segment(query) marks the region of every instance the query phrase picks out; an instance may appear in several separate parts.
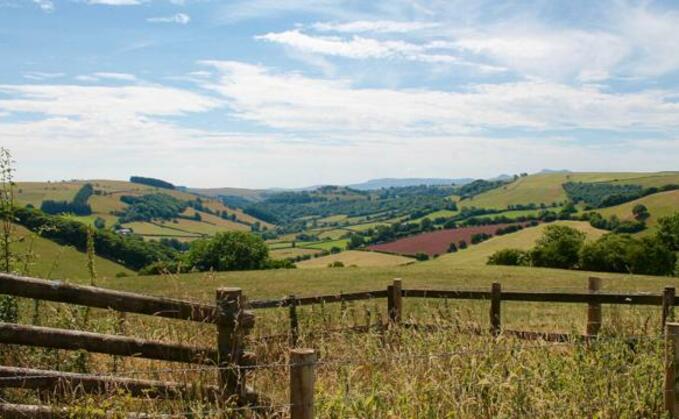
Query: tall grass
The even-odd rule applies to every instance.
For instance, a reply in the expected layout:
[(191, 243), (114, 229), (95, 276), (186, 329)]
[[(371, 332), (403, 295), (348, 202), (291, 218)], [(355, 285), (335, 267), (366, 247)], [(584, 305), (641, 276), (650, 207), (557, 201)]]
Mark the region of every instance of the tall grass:
[[(659, 311), (619, 309), (606, 312), (605, 325), (599, 341), (589, 342), (577, 339), (562, 343), (523, 341), (507, 336), (494, 337), (484, 331), (487, 321), (487, 305), (479, 302), (473, 304), (445, 301), (409, 303), (404, 322), (430, 325), (427, 331), (403, 327), (385, 327), (386, 305), (383, 299), (372, 301), (299, 307), (300, 333), (298, 346), (316, 348), (320, 360), (317, 366), (316, 405), (317, 417), (341, 418), (536, 417), (662, 417), (663, 345), (659, 330)], [(63, 394), (16, 390), (4, 396), (8, 400), (25, 403), (47, 402), (54, 406), (78, 406), (76, 417), (89, 417), (101, 409), (171, 413), (193, 412), (205, 418), (242, 414), (246, 417), (269, 416), (274, 412), (286, 414), (288, 399), (288, 321), (286, 309), (257, 310), (257, 327), (247, 341), (247, 347), (256, 352), (260, 366), (248, 373), (248, 384), (271, 399), (272, 410), (232, 411), (232, 400), (214, 404), (204, 400), (157, 401), (131, 398), (123, 391), (86, 396), (75, 389)], [(110, 356), (90, 354), (87, 367), (94, 373), (107, 374), (117, 369), (120, 375), (192, 383), (200, 387), (217, 382), (215, 369), (129, 358), (124, 358), (114, 367)], [(215, 345), (215, 326), (130, 315), (124, 331), (137, 337), (211, 347)], [(11, 365), (78, 371), (80, 367), (73, 353), (40, 349), (12, 348)], [(105, 333), (116, 333), (117, 313), (93, 308), (88, 329)], [(49, 326), (71, 328), (72, 321), (63, 305), (46, 303), (44, 320)], [(531, 307), (532, 318), (537, 320), (546, 306)], [(524, 330), (541, 323), (526, 316)], [(574, 334), (582, 331), (581, 324), (572, 323), (571, 327)], [(563, 324), (554, 323), (545, 327), (563, 328)], [(359, 327), (365, 329), (358, 332), (347, 329)]]

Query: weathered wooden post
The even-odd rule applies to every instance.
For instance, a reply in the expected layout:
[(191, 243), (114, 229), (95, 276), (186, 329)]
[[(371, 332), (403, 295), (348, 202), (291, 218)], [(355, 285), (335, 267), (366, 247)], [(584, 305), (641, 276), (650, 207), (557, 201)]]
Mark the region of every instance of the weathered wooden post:
[(494, 336), (500, 335), (501, 325), (501, 283), (493, 283), (491, 289), (491, 300), (490, 313), (491, 331)]
[(393, 284), (387, 287), (387, 292), (388, 314), (390, 322), (396, 324), (400, 323), (402, 318), (402, 279), (394, 279)]
[(291, 295), (288, 297), (289, 307), (290, 331), (290, 347), (294, 348), (297, 344), (299, 337), (299, 323), (297, 313), (297, 300), (295, 295)]
[[(588, 303), (586, 336), (596, 336), (600, 332), (602, 321), (602, 308), (600, 303)], [(601, 287), (601, 278), (595, 277), (590, 277), (588, 281), (588, 289), (590, 294), (597, 294)]]
[(290, 393), (291, 419), (312, 419), (314, 416), (314, 384), (315, 378), (314, 373), (314, 369), (316, 361), (316, 352), (312, 349), (290, 349)]
[(243, 403), (246, 399), (246, 381), (245, 370), (239, 368), (246, 358), (244, 348), (244, 336), (254, 325), (254, 315), (250, 312), (244, 310), (245, 304), (245, 299), (240, 288), (219, 288), (216, 292), (216, 315), (218, 356), (220, 369), (219, 374), (219, 381), (220, 387), (226, 396), (235, 396), (238, 403)]
[(669, 414), (671, 418), (679, 418), (679, 403), (677, 397), (678, 396), (677, 381), (679, 377), (679, 323), (667, 323), (665, 335), (665, 372), (664, 395), (664, 403), (665, 409)]
[(664, 289), (662, 301), (662, 317), (661, 324), (662, 332), (664, 333), (666, 324), (668, 320), (671, 321), (673, 320), (673, 305), (675, 297), (675, 287), (665, 287)]

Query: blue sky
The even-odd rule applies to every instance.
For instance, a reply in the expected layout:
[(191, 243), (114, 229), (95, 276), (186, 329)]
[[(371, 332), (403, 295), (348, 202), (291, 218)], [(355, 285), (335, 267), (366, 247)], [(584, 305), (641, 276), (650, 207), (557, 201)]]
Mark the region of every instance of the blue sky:
[(18, 179), (126, 178), (132, 175), (154, 176), (189, 186), (292, 187), (323, 183), (351, 183), (377, 177), (488, 177), (503, 173), (533, 172), (545, 168), (599, 171), (679, 170), (679, 2), (626, 1), (439, 1), (399, 0), (376, 1), (288, 0), (211, 1), (207, 0), (0, 0), (0, 144), (14, 152)]

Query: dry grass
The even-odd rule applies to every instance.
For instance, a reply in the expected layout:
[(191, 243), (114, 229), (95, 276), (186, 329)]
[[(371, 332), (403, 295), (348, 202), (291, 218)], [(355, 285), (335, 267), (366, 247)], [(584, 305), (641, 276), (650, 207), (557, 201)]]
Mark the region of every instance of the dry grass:
[(403, 265), (409, 263), (413, 263), (414, 259), (405, 257), (374, 252), (351, 250), (316, 258), (297, 263), (297, 268), (327, 268), (329, 264), (336, 262), (340, 262), (346, 267), (386, 267)]

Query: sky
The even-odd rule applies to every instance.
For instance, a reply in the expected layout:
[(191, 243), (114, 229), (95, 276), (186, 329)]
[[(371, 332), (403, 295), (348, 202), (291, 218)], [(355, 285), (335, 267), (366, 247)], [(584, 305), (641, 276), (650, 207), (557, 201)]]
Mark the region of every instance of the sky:
[(553, 169), (581, 171), (646, 171), (679, 170), (679, 1), (587, 1), (325, 0), (0, 0), (0, 145), (13, 152), (18, 180), (125, 179), (132, 175), (156, 177), (192, 187), (300, 187), (318, 184), (348, 184), (381, 177), (485, 177)]

